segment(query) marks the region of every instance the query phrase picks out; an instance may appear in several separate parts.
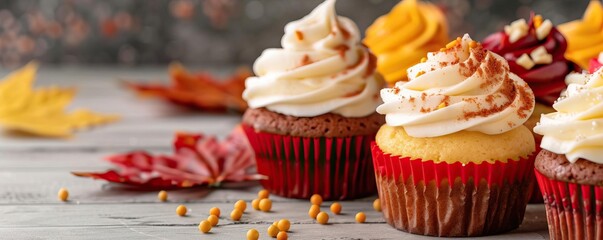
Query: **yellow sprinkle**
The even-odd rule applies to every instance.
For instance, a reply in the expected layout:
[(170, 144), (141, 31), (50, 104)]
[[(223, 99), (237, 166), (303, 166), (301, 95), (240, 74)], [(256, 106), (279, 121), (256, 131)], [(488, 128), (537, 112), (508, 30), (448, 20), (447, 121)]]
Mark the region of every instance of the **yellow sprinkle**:
[(427, 59), (428, 58), (424, 57), (422, 58), (421, 58), (420, 62), (423, 63), (427, 61)]
[(328, 214), (324, 212), (320, 212), (317, 216), (316, 221), (320, 224), (324, 225), (327, 224), (329, 219), (329, 215)]
[(291, 225), (289, 220), (287, 219), (282, 219), (278, 221), (277, 226), (280, 231), (285, 231), (285, 232), (289, 231)]
[(444, 102), (442, 102), (442, 103), (438, 105), (437, 109), (441, 109), (447, 106), (448, 105)]
[(382, 211), (380, 199), (378, 197), (375, 201), (374, 199), (373, 206), (373, 207), (376, 211), (380, 212)]
[(159, 192), (158, 195), (158, 199), (163, 202), (167, 201), (168, 196), (166, 191), (163, 191), (163, 190)]
[(441, 52), (445, 52), (446, 50), (446, 48), (440, 48), (439, 52), (440, 51)]
[(311, 218), (316, 219), (316, 217), (320, 211), (320, 207), (317, 205), (312, 205), (310, 209), (309, 210), (308, 214)]
[(220, 209), (216, 207), (214, 207), (210, 209), (209, 212), (210, 215), (214, 215), (218, 217), (220, 216)]
[(322, 197), (318, 194), (313, 194), (311, 197), (310, 202), (315, 205), (319, 205), (319, 206), (321, 205), (323, 201)]
[(270, 199), (266, 198), (265, 199), (261, 199), (259, 203), (259, 207), (261, 211), (265, 212), (269, 212), (271, 209), (272, 205), (272, 201)]
[(239, 221), (241, 218), (243, 214), (243, 213), (240, 209), (236, 208), (232, 210), (231, 215), (230, 215), (232, 220), (235, 221)]
[(357, 223), (364, 223), (366, 220), (366, 216), (364, 212), (359, 212), (355, 215), (355, 219)]
[(279, 234), (279, 229), (275, 225), (271, 225), (267, 230), (268, 235), (273, 238), (277, 237), (278, 232)]
[(185, 216), (187, 212), (187, 210), (186, 206), (182, 205), (179, 205), (176, 210), (177, 215), (181, 216)]
[(543, 17), (540, 15), (536, 15), (534, 18), (534, 27), (536, 28), (540, 27), (543, 22)]
[(259, 203), (261, 199), (255, 199), (251, 202), (252, 208), (254, 208), (256, 210), (260, 210)]
[(277, 235), (277, 240), (287, 240), (288, 238), (288, 234), (286, 232), (282, 231), (280, 231)]
[(204, 221), (201, 221), (198, 227), (200, 232), (204, 233), (208, 233), (210, 231), (212, 227), (210, 222), (206, 220), (202, 220)]
[(234, 208), (237, 209), (241, 210), (241, 212), (244, 212), (246, 209), (247, 204), (246, 203), (244, 200), (239, 200), (235, 203)]
[(269, 197), (269, 191), (265, 189), (264, 189), (258, 192), (258, 199), (270, 198)]
[(60, 188), (59, 192), (58, 193), (58, 198), (62, 201), (67, 201), (69, 196), (69, 193), (67, 189), (65, 188)]
[(259, 238), (259, 232), (255, 229), (250, 229), (249, 231), (248, 229), (247, 236), (247, 240), (258, 240)]
[(418, 77), (426, 73), (424, 72), (426, 71), (421, 71), (417, 73), (415, 77)]
[(212, 227), (217, 225), (219, 221), (219, 218), (215, 215), (211, 215), (207, 218), (207, 222), (208, 221), (210, 222)]

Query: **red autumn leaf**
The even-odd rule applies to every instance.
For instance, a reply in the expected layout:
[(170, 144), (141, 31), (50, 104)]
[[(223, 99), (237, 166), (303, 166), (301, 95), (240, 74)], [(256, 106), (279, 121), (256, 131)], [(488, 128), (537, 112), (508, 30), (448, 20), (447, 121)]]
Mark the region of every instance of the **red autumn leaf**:
[(167, 156), (160, 155), (156, 156), (143, 151), (137, 151), (108, 157), (107, 161), (116, 166), (118, 170), (110, 170), (102, 173), (88, 172), (73, 172), (75, 176), (85, 177), (138, 186), (159, 188), (188, 187), (200, 185), (207, 185), (218, 186), (224, 182), (236, 182), (265, 179), (262, 175), (251, 173), (255, 165), (254, 154), (241, 129), (237, 126), (224, 141), (219, 141), (216, 137), (199, 134), (177, 133), (173, 144), (174, 150), (173, 155)]
[(245, 79), (251, 75), (250, 71), (244, 68), (239, 69), (231, 76), (225, 79), (220, 80), (208, 73), (190, 74), (185, 68), (179, 64), (171, 64), (169, 70), (172, 84), (168, 86), (161, 84), (148, 84), (125, 81), (126, 86), (143, 96), (157, 97), (165, 99), (177, 104), (196, 108), (207, 111), (225, 111), (230, 109), (241, 112), (244, 112), (247, 107), (246, 102), (242, 99), (242, 95), (244, 88)]

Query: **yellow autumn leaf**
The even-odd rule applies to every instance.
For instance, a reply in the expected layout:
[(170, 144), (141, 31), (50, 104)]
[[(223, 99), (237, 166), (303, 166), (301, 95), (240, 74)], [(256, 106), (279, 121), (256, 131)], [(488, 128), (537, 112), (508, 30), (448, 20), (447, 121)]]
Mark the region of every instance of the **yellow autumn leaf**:
[(33, 85), (36, 75), (37, 67), (37, 63), (30, 63), (22, 68), (14, 71), (0, 81), (0, 126), (6, 129), (20, 131), (31, 134), (36, 135), (52, 137), (64, 137), (69, 136), (76, 130), (107, 123), (115, 121), (119, 117), (112, 115), (105, 115), (99, 114), (83, 109), (67, 112), (66, 108), (71, 102), (76, 94), (75, 89), (71, 88), (67, 88), (51, 87), (39, 89), (34, 89)]

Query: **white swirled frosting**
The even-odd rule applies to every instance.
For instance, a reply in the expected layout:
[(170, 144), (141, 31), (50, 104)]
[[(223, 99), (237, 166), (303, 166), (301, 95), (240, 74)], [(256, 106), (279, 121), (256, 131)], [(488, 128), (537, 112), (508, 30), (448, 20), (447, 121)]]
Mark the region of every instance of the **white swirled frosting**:
[(572, 80), (563, 96), (557, 100), (553, 107), (557, 112), (542, 115), (540, 122), (534, 129), (534, 132), (543, 135), (541, 146), (542, 148), (558, 154), (565, 154), (568, 160), (573, 163), (582, 158), (586, 160), (600, 164), (603, 164), (603, 68), (592, 74), (585, 73), (568, 76)]
[(264, 107), (272, 111), (287, 115), (301, 117), (312, 117), (327, 113), (335, 113), (347, 117), (362, 117), (372, 114), (380, 103), (378, 93), (384, 83), (382, 77), (375, 72), (375, 58), (360, 42), (360, 36), (358, 28), (350, 19), (335, 15), (335, 0), (327, 0), (302, 19), (286, 24), (285, 33), (281, 41), (282, 49), (266, 49), (254, 64), (254, 71), (257, 77), (251, 77), (246, 80), (246, 87), (243, 96), (251, 108), (260, 108)]
[(534, 97), (533, 93), (526, 83), (516, 75), (510, 72), (507, 61), (499, 55), (484, 49), (481, 45), (467, 35), (448, 44), (446, 48), (436, 52), (428, 53), (427, 59), (408, 69), (409, 82), (399, 82), (392, 88), (386, 88), (381, 91), (381, 96), (384, 103), (377, 108), (377, 112), (386, 115), (386, 123), (391, 126), (402, 126), (409, 135), (415, 137), (437, 137), (461, 131), (476, 131), (491, 135), (503, 133), (511, 130), (523, 124), (533, 112), (534, 106)]

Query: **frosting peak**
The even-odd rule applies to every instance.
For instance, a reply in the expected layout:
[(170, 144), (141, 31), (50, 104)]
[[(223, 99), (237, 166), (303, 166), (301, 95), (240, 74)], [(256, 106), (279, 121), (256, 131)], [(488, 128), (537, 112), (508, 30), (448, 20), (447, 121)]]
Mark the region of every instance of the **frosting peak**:
[(308, 15), (301, 19), (287, 24), (281, 42), (283, 49), (266, 49), (254, 64), (254, 71), (257, 76), (248, 78), (243, 96), (251, 108), (259, 108), (264, 107), (272, 111), (292, 116), (303, 117), (312, 117), (331, 112), (347, 117), (363, 117), (374, 113), (374, 109), (380, 102), (376, 95), (384, 82), (375, 71), (376, 58), (360, 42), (360, 36), (358, 28), (350, 19), (335, 15), (335, 0), (327, 0), (321, 4)]
[(567, 44), (566, 40), (563, 36), (552, 24), (549, 20), (544, 20), (540, 15), (532, 16), (528, 22), (523, 19), (517, 20), (510, 25), (505, 27), (505, 30), (491, 35), (486, 38), (483, 43), (485, 48), (503, 56), (508, 61), (511, 71), (527, 82), (533, 91), (538, 101), (544, 104), (552, 105), (566, 86), (564, 80), (566, 75), (576, 68), (575, 64), (567, 60), (564, 56), (567, 48)]
[(579, 65), (584, 69), (588, 69), (588, 62), (593, 58), (597, 57), (598, 53), (603, 52), (603, 4), (598, 0), (591, 0), (586, 10), (582, 19), (573, 21), (559, 25), (559, 29), (566, 38), (568, 42), (568, 48), (566, 53), (566, 57)]
[(531, 114), (534, 108), (534, 97), (532, 92), (525, 82), (514, 74), (510, 72), (506, 60), (500, 56), (485, 49), (466, 34), (462, 39), (458, 38), (439, 51), (428, 53), (428, 57), (408, 70), (409, 82), (397, 82), (395, 87), (383, 89), (380, 94), (384, 102), (376, 111), (386, 115), (386, 123), (391, 126), (403, 126), (409, 136), (418, 137), (435, 137), (450, 134), (464, 130), (469, 131), (476, 131), (492, 135), (509, 131), (523, 124)]
[(603, 69), (600, 69), (592, 74), (583, 73), (570, 74), (569, 78), (573, 78), (565, 93), (552, 107), (558, 112), (542, 115), (540, 123), (534, 128), (534, 132), (543, 135), (541, 147), (557, 154), (565, 154), (568, 160), (573, 163), (580, 158), (603, 165)]
[(378, 71), (383, 74), (388, 83), (407, 80), (406, 70), (417, 62), (429, 51), (435, 51), (448, 42), (448, 29), (445, 17), (438, 7), (430, 3), (417, 0), (404, 0), (399, 3), (386, 15), (380, 17), (367, 29), (364, 41), (378, 57)]

